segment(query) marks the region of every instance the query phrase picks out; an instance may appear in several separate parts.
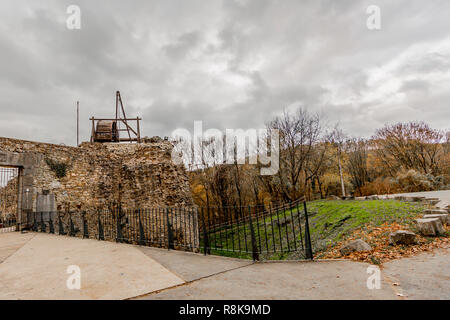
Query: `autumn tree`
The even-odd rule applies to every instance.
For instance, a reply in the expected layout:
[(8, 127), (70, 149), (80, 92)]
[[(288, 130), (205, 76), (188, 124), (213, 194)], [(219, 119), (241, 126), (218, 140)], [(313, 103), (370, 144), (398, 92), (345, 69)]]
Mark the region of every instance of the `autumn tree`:
[(365, 184), (371, 180), (371, 178), (369, 174), (368, 161), (369, 143), (364, 139), (353, 138), (346, 142), (347, 158), (346, 169), (350, 176), (351, 182), (360, 195), (362, 194), (362, 188)]
[(444, 136), (443, 132), (433, 129), (427, 124), (423, 122), (409, 122), (407, 123), (399, 123), (392, 125), (388, 125), (376, 131), (373, 139), (377, 155), (383, 165), (389, 174), (394, 178), (399, 169), (408, 170), (412, 169), (425, 174), (437, 175), (441, 173), (442, 165), (442, 161), (444, 157), (443, 140)]
[(294, 200), (303, 194), (305, 190), (304, 187), (312, 178), (320, 168), (320, 164), (323, 159), (323, 153), (317, 153), (316, 145), (321, 141), (323, 131), (321, 117), (317, 114), (309, 113), (305, 108), (299, 108), (293, 112), (284, 111), (283, 115), (277, 118), (269, 124), (269, 128), (279, 130), (280, 142), (280, 168), (278, 174), (279, 181), (284, 197), (290, 200)]

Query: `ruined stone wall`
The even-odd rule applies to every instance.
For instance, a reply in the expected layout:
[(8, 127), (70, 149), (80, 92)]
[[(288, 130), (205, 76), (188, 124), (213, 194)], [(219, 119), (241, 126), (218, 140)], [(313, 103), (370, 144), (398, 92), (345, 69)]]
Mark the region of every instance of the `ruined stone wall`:
[(91, 233), (98, 232), (97, 212), (109, 212), (108, 219), (118, 219), (125, 231), (136, 232), (135, 226), (127, 225), (127, 218), (123, 213), (113, 214), (118, 211), (125, 212), (140, 208), (144, 209), (194, 206), (187, 175), (183, 166), (173, 164), (171, 160), (172, 143), (163, 140), (149, 141), (140, 144), (84, 143), (77, 147), (25, 141), (0, 137), (0, 154), (5, 152), (10, 159), (18, 155), (25, 159), (31, 159), (32, 164), (27, 169), (27, 177), (32, 177), (31, 188), (27, 191), (22, 189), (24, 202), (31, 202), (29, 211), (36, 212), (37, 195), (53, 195), (55, 206), (54, 210), (59, 212), (66, 228), (70, 225), (68, 212), (73, 212), (78, 229), (82, 230), (80, 214), (85, 211)]
[[(57, 204), (61, 209), (66, 207), (84, 209), (108, 207), (112, 204), (121, 204), (122, 208), (131, 208), (155, 206), (188, 206), (193, 204), (187, 176), (183, 167), (174, 165), (171, 161), (172, 144), (166, 141), (137, 144), (98, 144), (84, 143), (79, 147), (72, 147), (4, 138), (0, 138), (0, 151), (5, 151), (17, 153), (33, 153), (37, 163), (34, 167), (34, 194), (45, 192), (55, 194)], [(64, 176), (58, 176), (58, 172), (52, 169), (52, 163), (64, 167), (66, 171)]]

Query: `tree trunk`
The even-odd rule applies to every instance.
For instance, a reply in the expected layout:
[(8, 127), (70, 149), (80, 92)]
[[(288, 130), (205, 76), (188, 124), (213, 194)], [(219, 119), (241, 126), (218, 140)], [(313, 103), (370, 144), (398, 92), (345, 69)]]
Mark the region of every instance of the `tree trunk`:
[(345, 191), (345, 189), (343, 177), (342, 169), (340, 157), (340, 154), (338, 154), (338, 160), (339, 170), (341, 185), (342, 192), (342, 196), (344, 197), (346, 196)]

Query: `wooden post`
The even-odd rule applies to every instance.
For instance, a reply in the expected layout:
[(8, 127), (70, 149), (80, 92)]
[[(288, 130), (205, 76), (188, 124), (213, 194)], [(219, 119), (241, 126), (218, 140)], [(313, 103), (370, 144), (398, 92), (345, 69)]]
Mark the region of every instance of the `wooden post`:
[(95, 138), (95, 122), (94, 117), (91, 118), (92, 122), (92, 126), (91, 139), (91, 143), (93, 143)]
[(139, 120), (140, 120), (138, 116), (137, 121), (137, 142), (140, 143), (141, 143), (140, 138), (140, 127)]
[(77, 101), (77, 148), (79, 145), (79, 101)]

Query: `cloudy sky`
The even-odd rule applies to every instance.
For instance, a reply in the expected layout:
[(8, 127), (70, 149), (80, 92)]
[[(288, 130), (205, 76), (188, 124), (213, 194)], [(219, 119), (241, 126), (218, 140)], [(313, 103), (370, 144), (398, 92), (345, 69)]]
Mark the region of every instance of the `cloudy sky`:
[[(88, 140), (90, 133), (89, 116), (114, 116), (115, 90), (120, 90), (128, 116), (143, 116), (143, 136), (165, 136), (178, 127), (192, 130), (194, 120), (203, 120), (204, 128), (262, 128), (266, 122), (286, 109), (302, 106), (325, 115), (330, 123), (337, 122), (351, 135), (369, 136), (382, 124), (399, 121), (422, 120), (439, 129), (448, 129), (450, 116), (450, 0), (409, 0), (383, 1), (337, 0), (333, 1), (265, 0), (161, 0), (123, 1), (1, 0), (0, 8), (0, 136), (74, 145), (76, 141), (76, 100), (81, 104), (81, 139)], [(79, 5), (81, 12), (81, 30), (69, 30), (66, 25), (68, 5)], [(366, 10), (370, 4), (381, 8), (381, 30), (368, 30), (366, 23), (368, 16)]]

